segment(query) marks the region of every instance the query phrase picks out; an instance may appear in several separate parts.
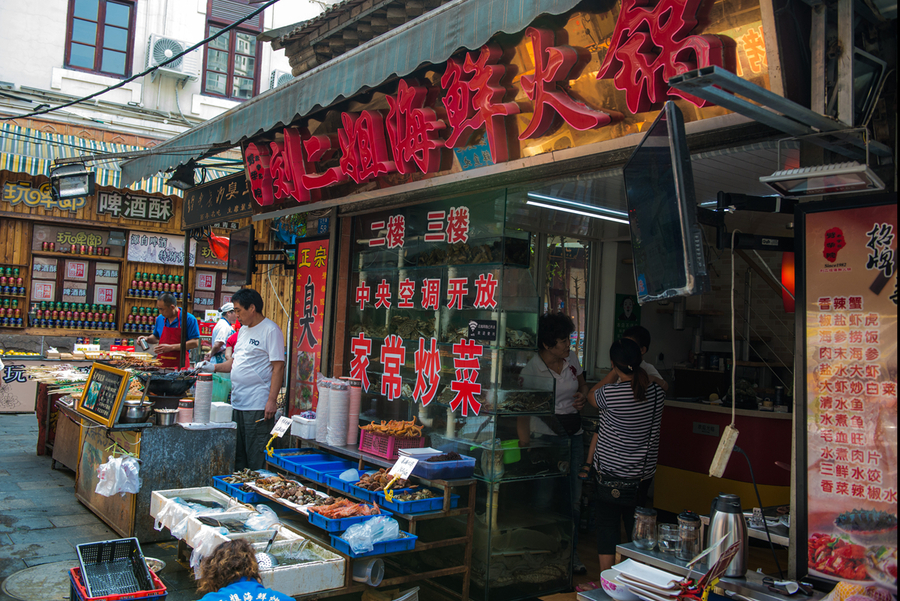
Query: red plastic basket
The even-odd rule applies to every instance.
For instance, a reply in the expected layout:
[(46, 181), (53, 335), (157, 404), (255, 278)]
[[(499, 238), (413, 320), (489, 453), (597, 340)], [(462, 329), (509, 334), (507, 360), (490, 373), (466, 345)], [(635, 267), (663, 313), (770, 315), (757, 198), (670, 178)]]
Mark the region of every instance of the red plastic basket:
[(399, 455), (399, 450), (409, 448), (420, 448), (424, 447), (424, 437), (402, 438), (371, 432), (367, 430), (361, 430), (361, 435), (359, 445), (359, 449), (364, 452), (380, 457), (391, 460), (397, 459)]
[(89, 597), (82, 578), (80, 566), (69, 570), (71, 589), (70, 595), (71, 601), (125, 601), (129, 600), (152, 601), (165, 599), (167, 595), (167, 591), (165, 586), (159, 577), (151, 569), (150, 572), (154, 589), (124, 594), (115, 594), (103, 596)]

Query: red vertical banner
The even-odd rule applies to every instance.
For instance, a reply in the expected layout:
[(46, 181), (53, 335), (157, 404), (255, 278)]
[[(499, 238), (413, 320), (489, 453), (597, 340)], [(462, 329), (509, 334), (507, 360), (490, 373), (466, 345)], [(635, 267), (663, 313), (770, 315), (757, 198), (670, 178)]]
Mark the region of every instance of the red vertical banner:
[(320, 368), (325, 306), (326, 282), (329, 240), (299, 241), (297, 249), (297, 256), (292, 338), (291, 351), (293, 355), (289, 415), (293, 416), (307, 409), (314, 408), (317, 404), (316, 378)]

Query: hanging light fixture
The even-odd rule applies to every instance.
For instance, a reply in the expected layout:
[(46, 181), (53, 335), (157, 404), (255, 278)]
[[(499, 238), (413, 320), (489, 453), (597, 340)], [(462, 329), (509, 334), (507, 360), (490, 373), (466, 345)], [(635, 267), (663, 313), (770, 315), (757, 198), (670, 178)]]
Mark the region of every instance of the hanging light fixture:
[(83, 163), (70, 163), (53, 167), (50, 172), (51, 195), (55, 201), (90, 196), (95, 193), (95, 174), (87, 169)]
[(769, 176), (760, 177), (759, 181), (766, 184), (782, 196), (790, 197), (821, 196), (852, 192), (884, 190), (884, 184), (868, 166), (854, 161), (842, 163), (778, 171)]
[[(187, 190), (197, 185), (195, 178), (195, 170), (196, 166), (195, 162), (192, 158), (187, 164), (177, 167), (170, 178), (166, 181), (166, 185), (182, 190)], [(200, 183), (205, 179), (205, 172), (204, 176)]]

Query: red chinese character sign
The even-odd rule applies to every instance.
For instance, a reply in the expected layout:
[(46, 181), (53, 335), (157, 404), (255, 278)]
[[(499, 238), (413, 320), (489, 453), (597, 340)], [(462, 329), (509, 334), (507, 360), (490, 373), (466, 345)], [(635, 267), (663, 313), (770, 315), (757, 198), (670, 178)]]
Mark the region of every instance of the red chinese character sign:
[(292, 340), (290, 349), (292, 366), (289, 415), (294, 415), (309, 407), (315, 407), (318, 399), (316, 379), (321, 361), (321, 348), (325, 310), (328, 240), (302, 241), (298, 243), (295, 282), (295, 291)]
[(520, 140), (544, 135), (553, 123), (555, 116), (559, 116), (574, 129), (581, 131), (609, 124), (614, 118), (622, 118), (620, 113), (606, 113), (592, 109), (570, 97), (559, 85), (569, 80), (569, 73), (578, 61), (578, 53), (574, 48), (567, 46), (553, 47), (555, 35), (552, 31), (529, 27), (525, 33), (531, 40), (535, 65), (533, 75), (522, 75), (522, 85), (527, 95), (534, 103), (533, 116), (528, 126), (519, 135)]
[(598, 79), (613, 79), (617, 89), (625, 91), (628, 109), (633, 113), (645, 112), (672, 96), (679, 96), (701, 107), (707, 106), (707, 102), (669, 87), (667, 82), (676, 75), (707, 66), (719, 66), (735, 72), (735, 49), (733, 41), (723, 36), (711, 35), (690, 35), (697, 25), (697, 14), (705, 0), (623, 0), (610, 45), (597, 76)]
[[(807, 547), (816, 561), (808, 565), (810, 575), (830, 581), (869, 581), (895, 592), (897, 571), (891, 572), (887, 562), (865, 561), (866, 555), (884, 555), (883, 546), (888, 545), (888, 559), (896, 541), (897, 491), (897, 291), (896, 257), (897, 247), (897, 208), (895, 196), (889, 205), (853, 206), (859, 199), (846, 203), (847, 209), (817, 212), (815, 202), (804, 206), (803, 227), (805, 243), (804, 277), (806, 304), (805, 406), (807, 463), (805, 467), (806, 505)], [(865, 535), (854, 525), (861, 511), (869, 515)], [(848, 560), (836, 562), (839, 549)], [(801, 543), (797, 556), (806, 557)]]

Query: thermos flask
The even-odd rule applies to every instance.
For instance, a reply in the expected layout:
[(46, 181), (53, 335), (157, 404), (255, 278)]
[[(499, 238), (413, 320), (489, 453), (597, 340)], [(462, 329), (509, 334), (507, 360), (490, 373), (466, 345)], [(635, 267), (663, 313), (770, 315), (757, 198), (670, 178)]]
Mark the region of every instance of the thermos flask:
[(733, 494), (720, 494), (712, 503), (710, 513), (709, 536), (709, 545), (713, 545), (725, 535), (726, 539), (711, 552), (708, 559), (708, 565), (712, 566), (731, 545), (737, 542), (741, 542), (741, 547), (725, 571), (724, 576), (731, 578), (743, 578), (746, 572), (748, 561), (748, 534), (746, 524), (741, 507), (740, 498)]

